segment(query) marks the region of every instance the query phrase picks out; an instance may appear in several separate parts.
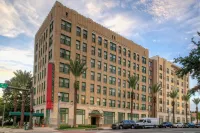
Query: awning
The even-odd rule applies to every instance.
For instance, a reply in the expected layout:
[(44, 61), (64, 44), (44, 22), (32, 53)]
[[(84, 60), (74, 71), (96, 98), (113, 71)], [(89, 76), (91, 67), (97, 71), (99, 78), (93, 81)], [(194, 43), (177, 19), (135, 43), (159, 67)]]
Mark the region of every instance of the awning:
[(93, 116), (100, 117), (104, 115), (102, 114), (97, 110), (93, 110), (90, 114), (89, 112), (89, 116)]
[[(21, 116), (21, 112), (9, 112), (9, 116)], [(36, 117), (44, 117), (44, 113), (33, 113), (33, 116)], [(30, 112), (24, 112), (24, 116), (30, 116)]]

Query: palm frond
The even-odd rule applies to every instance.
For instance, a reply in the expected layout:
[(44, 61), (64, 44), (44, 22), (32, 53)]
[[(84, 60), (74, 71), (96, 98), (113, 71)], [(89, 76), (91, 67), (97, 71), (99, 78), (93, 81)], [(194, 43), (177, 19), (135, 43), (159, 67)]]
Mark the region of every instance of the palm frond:
[(174, 91), (171, 91), (169, 96), (171, 97), (169, 98), (175, 99), (178, 95), (178, 91), (177, 90), (173, 90)]
[(195, 102), (193, 103), (197, 105), (200, 103), (200, 99), (199, 98), (195, 98), (191, 101)]
[(129, 77), (127, 81), (132, 89), (135, 89), (138, 82), (138, 78), (135, 76), (133, 75)]
[(159, 92), (160, 92), (161, 88), (162, 89), (160, 84), (154, 84), (149, 88), (151, 88), (151, 92), (153, 95)]

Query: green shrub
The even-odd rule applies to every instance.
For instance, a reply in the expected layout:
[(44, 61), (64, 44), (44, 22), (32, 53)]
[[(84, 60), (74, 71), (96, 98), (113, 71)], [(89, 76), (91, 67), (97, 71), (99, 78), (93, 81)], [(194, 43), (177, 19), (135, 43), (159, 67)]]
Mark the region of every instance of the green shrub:
[(94, 125), (87, 125), (82, 124), (78, 125), (78, 127), (89, 128), (96, 128), (98, 126)]
[(66, 129), (71, 128), (71, 126), (66, 124), (61, 124), (59, 128), (60, 129)]

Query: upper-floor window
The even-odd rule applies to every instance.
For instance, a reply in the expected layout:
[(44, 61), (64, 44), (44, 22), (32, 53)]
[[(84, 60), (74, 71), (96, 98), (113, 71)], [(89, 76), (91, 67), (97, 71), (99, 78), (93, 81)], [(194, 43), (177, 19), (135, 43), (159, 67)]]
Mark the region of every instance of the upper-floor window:
[(60, 57), (66, 59), (70, 59), (70, 51), (64, 49), (60, 49)]
[(102, 50), (100, 49), (98, 49), (98, 57), (102, 57)]
[(91, 48), (91, 54), (94, 55), (95, 55), (95, 47), (93, 45)]
[(62, 21), (61, 24), (61, 29), (68, 31), (66, 32), (71, 32), (71, 23), (67, 22), (68, 21), (60, 20)]
[(87, 52), (87, 44), (85, 43), (83, 43), (83, 47), (82, 48), (83, 52)]
[(68, 80), (70, 79), (65, 78), (61, 78), (60, 76), (59, 81), (59, 87), (69, 88), (70, 81)]
[(69, 37), (65, 35), (61, 34), (60, 41), (61, 44), (65, 44), (69, 46), (71, 45), (71, 37)]
[(116, 55), (112, 54), (110, 54), (110, 61), (115, 62), (116, 62)]
[(145, 64), (146, 64), (146, 58), (144, 57), (142, 57), (142, 63)]
[(133, 53), (133, 59), (136, 60), (136, 53)]
[(50, 29), (49, 27), (50, 31), (49, 30), (50, 34), (53, 30), (53, 20), (50, 25)]
[(86, 39), (87, 39), (87, 30), (83, 30), (83, 38)]
[(69, 102), (69, 93), (67, 93), (61, 92), (61, 101), (64, 102)]
[(160, 65), (159, 68), (162, 72), (162, 65)]
[(77, 36), (81, 36), (81, 28), (77, 26), (76, 29), (76, 34)]
[(92, 34), (92, 42), (95, 43), (96, 41), (96, 36), (93, 32)]
[(167, 68), (167, 74), (169, 74), (169, 68)]
[(79, 50), (80, 50), (80, 41), (76, 40), (76, 49)]
[(104, 59), (108, 60), (107, 59), (107, 55), (108, 56), (106, 51), (104, 51)]
[(104, 40), (104, 48), (107, 48), (108, 46), (108, 41), (106, 40)]
[(121, 46), (119, 46), (118, 49), (118, 53), (121, 54)]
[(131, 53), (129, 49), (128, 52), (128, 57), (131, 57)]
[(110, 48), (112, 51), (116, 51), (116, 44), (115, 44), (111, 42), (110, 43)]
[(102, 37), (98, 37), (98, 44), (101, 45), (102, 45)]
[(62, 72), (68, 74), (69, 74), (70, 70), (69, 69), (69, 65), (62, 63), (60, 63), (60, 67), (59, 68), (60, 72)]
[(126, 56), (126, 48), (123, 48), (123, 55)]
[(137, 61), (139, 61), (140, 57), (137, 53)]

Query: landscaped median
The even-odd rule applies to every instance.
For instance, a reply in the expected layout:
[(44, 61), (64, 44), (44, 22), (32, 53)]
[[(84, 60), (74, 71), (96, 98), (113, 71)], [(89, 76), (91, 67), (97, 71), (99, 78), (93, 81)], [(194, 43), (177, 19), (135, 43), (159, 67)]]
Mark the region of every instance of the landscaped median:
[(72, 127), (69, 125), (65, 124), (61, 124), (60, 126), (61, 127), (57, 129), (60, 130), (103, 130), (103, 128), (100, 128), (95, 125), (78, 125), (78, 127)]

